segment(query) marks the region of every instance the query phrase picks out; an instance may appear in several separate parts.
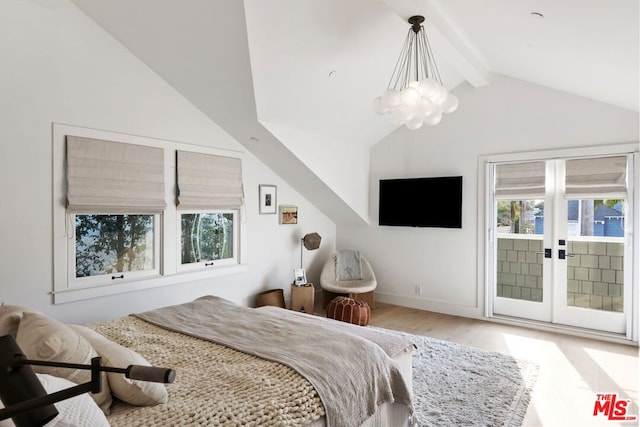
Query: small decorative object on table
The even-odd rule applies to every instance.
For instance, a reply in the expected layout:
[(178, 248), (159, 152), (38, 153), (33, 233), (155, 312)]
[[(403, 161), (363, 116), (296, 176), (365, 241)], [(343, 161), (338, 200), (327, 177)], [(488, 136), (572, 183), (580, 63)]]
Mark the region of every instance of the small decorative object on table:
[(300, 268), (301, 269), (294, 269), (294, 284), (297, 286), (302, 286), (306, 284), (307, 284), (306, 273), (304, 269)]
[(368, 325), (370, 318), (370, 307), (366, 302), (347, 297), (340, 296), (333, 299), (327, 306), (327, 317), (330, 318), (362, 326)]
[(294, 283), (291, 287), (291, 310), (298, 311), (304, 311), (305, 313), (314, 314), (314, 299), (315, 289), (312, 283), (306, 283), (302, 286), (298, 286)]

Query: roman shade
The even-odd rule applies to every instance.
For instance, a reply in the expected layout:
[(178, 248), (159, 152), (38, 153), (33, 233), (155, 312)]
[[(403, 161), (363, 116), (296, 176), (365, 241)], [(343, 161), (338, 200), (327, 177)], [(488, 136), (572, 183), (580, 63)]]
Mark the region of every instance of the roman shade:
[(72, 212), (111, 213), (153, 213), (163, 211), (165, 207), (164, 162), (164, 153), (162, 148), (66, 135), (66, 146), (67, 209)]
[(566, 170), (565, 193), (567, 198), (579, 199), (589, 197), (598, 197), (617, 198), (626, 196), (627, 188), (626, 176), (627, 164), (626, 156), (618, 156), (614, 157), (604, 157), (566, 160)]
[(238, 158), (182, 151), (177, 151), (177, 203), (178, 209), (185, 210), (216, 209), (239, 209), (243, 203), (242, 169), (241, 160)]
[(495, 174), (495, 199), (544, 199), (545, 195), (545, 163), (541, 161), (533, 162), (501, 164), (496, 165)]

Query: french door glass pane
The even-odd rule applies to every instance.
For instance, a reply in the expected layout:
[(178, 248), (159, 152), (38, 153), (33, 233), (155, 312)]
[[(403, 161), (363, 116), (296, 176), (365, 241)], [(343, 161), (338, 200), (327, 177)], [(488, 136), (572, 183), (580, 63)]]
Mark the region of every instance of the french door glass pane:
[(543, 302), (543, 237), (544, 205), (543, 200), (496, 200), (497, 234), (496, 291), (498, 297), (524, 300), (538, 302)]
[(624, 200), (609, 200), (588, 199), (584, 200), (567, 200), (567, 229), (568, 233), (567, 250), (567, 306), (616, 312), (623, 312), (624, 258)]

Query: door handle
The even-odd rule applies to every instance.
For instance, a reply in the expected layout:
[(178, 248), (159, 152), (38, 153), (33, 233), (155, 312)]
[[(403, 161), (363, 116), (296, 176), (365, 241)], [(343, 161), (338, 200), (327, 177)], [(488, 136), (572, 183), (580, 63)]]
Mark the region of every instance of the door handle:
[(558, 254), (558, 258), (561, 259), (565, 259), (568, 257), (574, 257), (578, 254), (572, 253), (568, 253), (563, 249), (559, 249)]
[(549, 248), (545, 248), (543, 252), (536, 252), (536, 254), (544, 254), (545, 258), (551, 258), (552, 256), (552, 250)]

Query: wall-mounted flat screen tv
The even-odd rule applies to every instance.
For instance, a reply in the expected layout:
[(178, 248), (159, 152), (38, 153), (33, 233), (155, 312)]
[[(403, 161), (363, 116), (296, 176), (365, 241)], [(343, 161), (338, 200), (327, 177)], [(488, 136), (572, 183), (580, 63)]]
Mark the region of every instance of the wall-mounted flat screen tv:
[(451, 228), (462, 228), (462, 176), (446, 176), (442, 177), (408, 178), (400, 179), (381, 179), (379, 183), (379, 225), (384, 226), (428, 227)]

